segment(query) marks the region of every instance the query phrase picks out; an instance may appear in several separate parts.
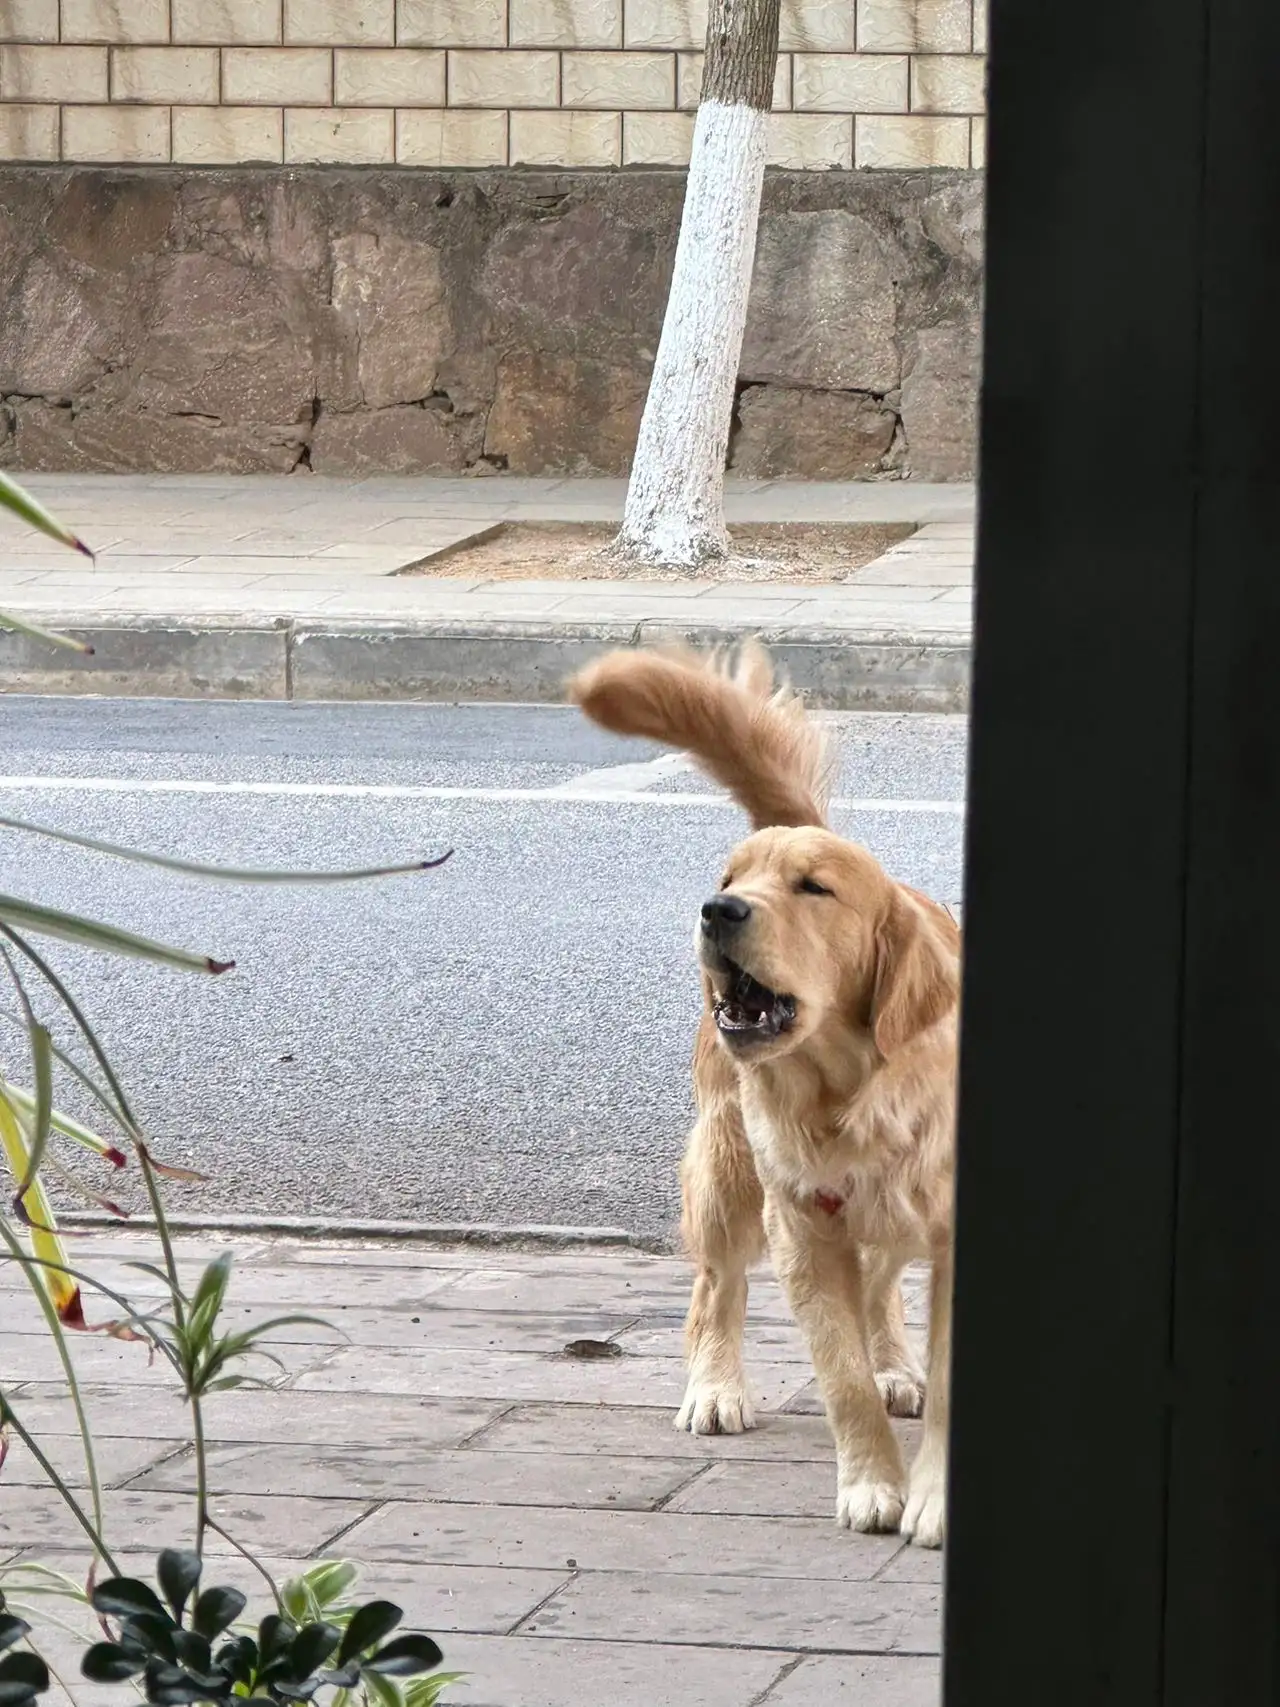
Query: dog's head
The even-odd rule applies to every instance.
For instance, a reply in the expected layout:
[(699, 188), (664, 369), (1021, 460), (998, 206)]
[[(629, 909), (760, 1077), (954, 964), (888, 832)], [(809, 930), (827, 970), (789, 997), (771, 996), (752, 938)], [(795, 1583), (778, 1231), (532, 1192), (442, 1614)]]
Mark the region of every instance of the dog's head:
[(958, 966), (954, 935), (889, 877), (867, 851), (821, 828), (765, 829), (742, 843), (730, 858), (719, 889), (702, 907), (697, 942), (707, 995), (721, 1042), (738, 1058), (762, 1059), (788, 1053), (817, 1038), (833, 1042), (853, 1031), (870, 1040), (885, 1059), (955, 1008), (958, 998)]

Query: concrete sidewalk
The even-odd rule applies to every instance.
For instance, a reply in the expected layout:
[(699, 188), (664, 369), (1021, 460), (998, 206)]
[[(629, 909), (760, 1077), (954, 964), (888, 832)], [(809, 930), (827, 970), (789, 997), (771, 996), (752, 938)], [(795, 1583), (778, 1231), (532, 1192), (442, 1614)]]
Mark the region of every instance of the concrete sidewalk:
[(974, 494), (971, 486), (730, 482), (727, 516), (737, 522), (911, 522), (919, 531), (840, 585), (468, 580), (402, 573), (484, 537), (506, 521), (611, 522), (620, 518), (626, 483), (618, 480), (428, 479), (341, 481), (310, 477), (35, 475), (23, 481), (99, 553), (93, 565), (15, 527), (0, 549), (0, 608), (43, 625), (59, 624), (94, 641), (97, 655), (85, 661), (12, 634), (0, 635), (0, 687), (11, 690), (346, 699), (557, 699), (565, 674), (604, 646), (681, 638), (704, 644), (760, 633), (814, 704), (851, 708), (957, 710), (966, 701), (971, 624)]
[[(445, 1700), (477, 1707), (931, 1707), (937, 1700), (941, 1559), (890, 1537), (859, 1537), (834, 1526), (834, 1456), (800, 1338), (770, 1277), (752, 1287), (748, 1357), (765, 1408), (759, 1429), (745, 1436), (702, 1441), (674, 1433), (670, 1420), (681, 1391), (680, 1336), (689, 1278), (682, 1261), (613, 1251), (532, 1252), (239, 1240), (228, 1314), (234, 1324), (295, 1308), (320, 1312), (347, 1334), (344, 1341), (304, 1327), (284, 1331), (267, 1389), (219, 1393), (208, 1402), (213, 1508), (220, 1524), (282, 1568), (327, 1556), (361, 1561), (363, 1591), (401, 1603), (409, 1625), (437, 1635), (448, 1667), (470, 1674)], [(161, 1364), (149, 1365), (144, 1348), (89, 1335), (74, 1343), (105, 1465), (107, 1538), (127, 1569), (147, 1573), (159, 1546), (185, 1544), (190, 1530), (192, 1469), (185, 1416)], [(11, 1266), (0, 1264), (0, 1382), (65, 1474), (74, 1473), (77, 1443), (56, 1357)], [(36, 1557), (81, 1572), (87, 1563), (73, 1520), (17, 1446), (0, 1476), (0, 1561)], [(76, 1260), (136, 1298), (158, 1288), (125, 1262), (157, 1257), (151, 1241), (130, 1236), (85, 1241)], [(262, 1596), (249, 1568), (215, 1535), (216, 1576)], [(186, 1270), (225, 1247), (208, 1238), (178, 1244)], [(584, 1359), (564, 1351), (580, 1339), (607, 1340), (621, 1355)], [(69, 1640), (55, 1635), (43, 1643), (50, 1659), (70, 1660)], [(908, 1287), (908, 1321), (921, 1326), (922, 1288)], [(79, 1707), (109, 1697), (80, 1684)], [(897, 1424), (913, 1451), (918, 1424)]]

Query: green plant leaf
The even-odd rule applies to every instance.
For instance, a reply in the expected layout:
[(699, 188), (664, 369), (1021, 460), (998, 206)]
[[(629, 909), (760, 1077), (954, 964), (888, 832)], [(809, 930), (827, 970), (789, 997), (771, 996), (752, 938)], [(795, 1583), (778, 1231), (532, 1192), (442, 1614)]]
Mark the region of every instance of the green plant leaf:
[(290, 1660), (293, 1677), (298, 1680), (308, 1679), (327, 1661), (339, 1644), (342, 1633), (335, 1625), (322, 1621), (307, 1624), (295, 1635), (290, 1652)]
[(399, 1625), (403, 1618), (403, 1610), (386, 1600), (374, 1600), (358, 1608), (351, 1617), (338, 1652), (337, 1663), (339, 1667), (373, 1647)]
[(237, 1589), (223, 1586), (213, 1586), (203, 1591), (199, 1596), (192, 1614), (192, 1627), (201, 1635), (211, 1641), (230, 1628), (240, 1616), (247, 1603), (245, 1595)]
[(460, 1672), (435, 1672), (431, 1676), (414, 1679), (404, 1686), (403, 1691), (406, 1707), (434, 1707), (445, 1689), (455, 1684), (464, 1682), (467, 1674)]
[(431, 1670), (439, 1665), (443, 1657), (442, 1651), (430, 1637), (420, 1634), (406, 1634), (395, 1639), (363, 1662), (362, 1670), (366, 1673), (372, 1671), (389, 1676), (415, 1676)]
[(107, 952), (186, 970), (218, 974), (233, 969), (235, 961), (217, 961), (208, 956), (162, 944), (112, 925), (100, 923), (63, 910), (47, 907), (0, 893), (0, 923)]
[[(31, 1626), (15, 1615), (0, 1612), (0, 1651), (7, 1649), (23, 1639), (30, 1633)], [(0, 1607), (4, 1598), (0, 1595)]]
[(94, 554), (78, 536), (57, 519), (27, 491), (9, 476), (0, 472), (0, 506), (31, 527), (60, 543), (92, 559)]
[(394, 1679), (371, 1670), (366, 1666), (362, 1671), (362, 1681), (371, 1699), (380, 1707), (405, 1707), (403, 1691), (400, 1686)]
[(0, 1707), (11, 1707), (15, 1704), (30, 1700), (50, 1687), (50, 1675), (44, 1659), (31, 1652), (11, 1652), (0, 1659)]
[(0, 828), (41, 836), (125, 860), (185, 874), (243, 884), (273, 884), (306, 885), (342, 883), (414, 874), (441, 866), (452, 857), (452, 849), (438, 856), (390, 866), (331, 870), (294, 870), (225, 866), (150, 852), (21, 819), (0, 816)]
[(175, 1621), (180, 1622), (188, 1598), (198, 1584), (202, 1573), (202, 1561), (195, 1552), (165, 1548), (157, 1558), (157, 1579)]
[(308, 1570), (298, 1579), (308, 1590), (322, 1609), (332, 1608), (341, 1602), (358, 1579), (359, 1567), (348, 1561), (323, 1561)]
[(110, 1642), (98, 1642), (89, 1647), (82, 1657), (81, 1668), (82, 1676), (91, 1681), (101, 1683), (112, 1683), (126, 1680), (138, 1675), (144, 1670), (145, 1660), (134, 1652), (127, 1650), (118, 1644)]
[(91, 1602), (94, 1609), (105, 1616), (126, 1619), (138, 1616), (154, 1615), (169, 1623), (169, 1616), (155, 1592), (145, 1583), (135, 1579), (116, 1577), (103, 1581), (92, 1591)]
[(89, 656), (93, 656), (95, 650), (92, 644), (77, 639), (64, 633), (47, 629), (20, 618), (8, 611), (0, 611), (0, 627), (24, 634), (48, 644)]

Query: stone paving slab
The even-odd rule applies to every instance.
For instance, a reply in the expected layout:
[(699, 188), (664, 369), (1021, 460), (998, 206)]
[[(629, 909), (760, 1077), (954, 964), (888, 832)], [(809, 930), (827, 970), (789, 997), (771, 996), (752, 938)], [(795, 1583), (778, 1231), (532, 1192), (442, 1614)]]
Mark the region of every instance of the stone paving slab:
[[(305, 1303), (359, 1328), (350, 1345), (285, 1344), (286, 1369), (268, 1369), (270, 1387), (217, 1394), (206, 1407), (216, 1518), (282, 1574), (315, 1557), (350, 1557), (362, 1566), (362, 1588), (404, 1606), (410, 1624), (438, 1634), (448, 1666), (470, 1674), (444, 1701), (478, 1707), (827, 1707), (936, 1707), (942, 1559), (889, 1536), (853, 1536), (833, 1523), (834, 1460), (823, 1418), (793, 1411), (813, 1390), (805, 1362), (769, 1362), (793, 1333), (772, 1279), (752, 1285), (752, 1373), (767, 1395), (759, 1429), (735, 1438), (695, 1439), (671, 1427), (682, 1378), (675, 1342), (690, 1280), (683, 1261), (622, 1250), (542, 1252), (190, 1237), (180, 1241), (185, 1275), (222, 1249), (234, 1252), (229, 1316)], [(186, 1542), (191, 1527), (189, 1417), (175, 1393), (164, 1391), (142, 1348), (76, 1337), (72, 1353), (93, 1373), (85, 1398), (102, 1440), (107, 1533), (141, 1571), (138, 1551)], [(77, 1475), (72, 1409), (60, 1379), (13, 1379), (39, 1341), (14, 1270), (0, 1263), (0, 1386), (67, 1472)], [(74, 1522), (16, 1446), (0, 1475), (0, 1557), (39, 1558), (80, 1573), (86, 1564)], [(503, 1348), (512, 1331), (550, 1348), (567, 1326), (672, 1349), (669, 1357), (631, 1349), (598, 1362)], [(118, 1234), (79, 1241), (76, 1261), (131, 1286), (148, 1284), (128, 1264), (156, 1256), (152, 1240)], [(251, 1569), (216, 1535), (210, 1549), (218, 1579), (253, 1588)], [(397, 1339), (415, 1314), (464, 1344)], [(76, 1707), (106, 1707), (110, 1697), (77, 1687)], [(72, 1663), (67, 1638), (46, 1641), (51, 1659)], [(916, 1314), (922, 1279), (910, 1275), (907, 1296)], [(909, 1450), (920, 1425), (894, 1424)]]
[(701, 644), (733, 641), (757, 632), (783, 653), (793, 681), (818, 704), (849, 708), (956, 710), (967, 700), (974, 504), (972, 487), (885, 483), (730, 482), (725, 505), (730, 521), (911, 521), (919, 531), (837, 587), (713, 581), (507, 581), (403, 574), (489, 535), (505, 521), (613, 521), (620, 518), (626, 485), (620, 481), (436, 480), (362, 481), (262, 477), (224, 478), (31, 476), (34, 491), (101, 550), (95, 565), (58, 552), (47, 539), (13, 527), (0, 552), (0, 608), (80, 634), (96, 648), (93, 658), (57, 654), (18, 635), (0, 633), (0, 690), (245, 697), (545, 700), (561, 698), (563, 677), (602, 646), (678, 638)]

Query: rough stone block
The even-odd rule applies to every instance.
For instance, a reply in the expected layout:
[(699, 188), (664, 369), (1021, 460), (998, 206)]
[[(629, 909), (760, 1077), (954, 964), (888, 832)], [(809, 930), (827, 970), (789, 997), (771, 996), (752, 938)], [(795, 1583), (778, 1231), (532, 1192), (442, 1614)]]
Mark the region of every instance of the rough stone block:
[(527, 50), (488, 52), (452, 50), (449, 55), (449, 105), (460, 107), (530, 108), (555, 107), (558, 102), (559, 59), (554, 52)]
[(445, 53), (441, 50), (398, 48), (394, 49), (338, 49), (334, 55), (334, 100), (337, 105), (359, 105), (440, 108), (445, 103)]
[(563, 111), (551, 112), (514, 112), (510, 114), (510, 164), (514, 166), (615, 167), (621, 163), (621, 114), (614, 112)]
[(509, 0), (509, 40), (512, 47), (618, 48), (622, 46), (622, 0)]
[(854, 7), (845, 0), (783, 0), (780, 19), (780, 47), (784, 50), (846, 52), (854, 49)]
[(255, 162), (278, 164), (283, 160), (283, 118), (280, 108), (263, 106), (177, 107), (172, 110), (172, 150), (175, 163), (208, 166)]
[(90, 46), (0, 46), (0, 101), (69, 102), (107, 101), (108, 96), (108, 54), (106, 48)]
[(922, 328), (905, 340), (901, 411), (912, 475), (921, 480), (956, 480), (973, 478), (977, 453), (976, 397), (981, 365), (980, 338), (977, 324), (965, 322)]
[(431, 168), (450, 167), (473, 168), (506, 166), (508, 156), (508, 115), (501, 110), (402, 110), (397, 113), (397, 160), (399, 164)]
[(985, 108), (986, 61), (982, 55), (918, 55), (911, 60), (911, 111), (916, 112), (950, 114), (981, 114)]
[(361, 232), (337, 238), (332, 247), (333, 267), (331, 300), (339, 318), (349, 326), (356, 354), (355, 377), (362, 404), (375, 411), (396, 404), (428, 402), (434, 392), (441, 362), (453, 351), (455, 339), (439, 250), (388, 231), (383, 235)]
[[(633, 369), (586, 358), (555, 357), (533, 351), (510, 356), (499, 363), (494, 398), (485, 433), (485, 454), (505, 459), (504, 466), (513, 474), (534, 473), (551, 460), (570, 473), (622, 474), (630, 464), (647, 390), (646, 380)], [(578, 424), (586, 414), (597, 424), (591, 445), (583, 443)]]
[(0, 105), (0, 157), (13, 162), (58, 160), (60, 151), (60, 114), (57, 106), (45, 104), (31, 105), (9, 102)]
[(220, 77), (219, 54), (216, 48), (190, 47), (127, 47), (111, 49), (111, 99), (116, 101), (187, 104), (216, 104), (220, 98)]
[(851, 167), (853, 153), (852, 120), (845, 114), (803, 114), (787, 112), (771, 112), (768, 116), (768, 164), (800, 171)]
[(731, 442), (729, 467), (739, 475), (772, 478), (793, 467), (804, 467), (812, 478), (842, 480), (863, 478), (879, 469), (892, 444), (896, 421), (893, 411), (872, 398), (856, 393), (786, 389), (776, 386), (750, 386), (740, 395), (737, 427)]
[(397, 0), (397, 40), (400, 45), (419, 45), (449, 47), (505, 47), (507, 43), (507, 0)]
[(285, 109), (284, 146), (286, 163), (375, 164), (394, 161), (395, 156), (395, 115), (392, 109), (356, 108), (299, 108)]
[(886, 234), (852, 211), (766, 213), (761, 223), (740, 371), (743, 381), (884, 394), (898, 386), (902, 373), (897, 341), (897, 285), (902, 257)]
[(624, 45), (629, 48), (702, 48), (705, 43), (707, 23), (707, 0), (628, 0), (624, 22)]
[(614, 112), (630, 109), (672, 109), (675, 105), (675, 56), (670, 53), (623, 53), (566, 52), (561, 56), (562, 106), (574, 108), (591, 108)]
[(292, 44), (338, 46), (393, 46), (396, 40), (395, 25), (395, 0), (284, 0), (284, 42)]
[(172, 38), (174, 42), (246, 45), (279, 43), (282, 38), (282, 0), (172, 0)]
[(972, 39), (972, 0), (859, 0), (857, 18), (857, 48), (864, 52), (965, 53), (970, 51)]
[(688, 166), (693, 135), (694, 118), (693, 113), (626, 112), (623, 116), (623, 165), (651, 165)]
[(797, 112), (907, 112), (909, 99), (908, 57), (902, 55), (828, 54), (796, 54), (793, 75), (793, 104)]
[(987, 118), (975, 116), (971, 120), (970, 132), (971, 142), (970, 164), (975, 169), (986, 168)]
[(169, 0), (61, 0), (61, 41), (66, 42), (145, 43), (163, 43), (169, 40)]
[(153, 164), (167, 163), (170, 158), (170, 114), (168, 106), (65, 106), (63, 110), (63, 156), (66, 160), (90, 163), (120, 163)]
[(924, 169), (938, 167), (967, 167), (969, 160), (969, 124), (965, 118), (912, 114), (907, 116), (859, 115), (855, 121), (856, 165), (861, 169)]
[(59, 0), (9, 0), (0, 10), (0, 41), (11, 42), (57, 43), (59, 37)]
[(327, 50), (316, 48), (231, 48), (223, 53), (223, 98), (228, 104), (317, 105), (328, 106), (332, 100), (332, 56)]

